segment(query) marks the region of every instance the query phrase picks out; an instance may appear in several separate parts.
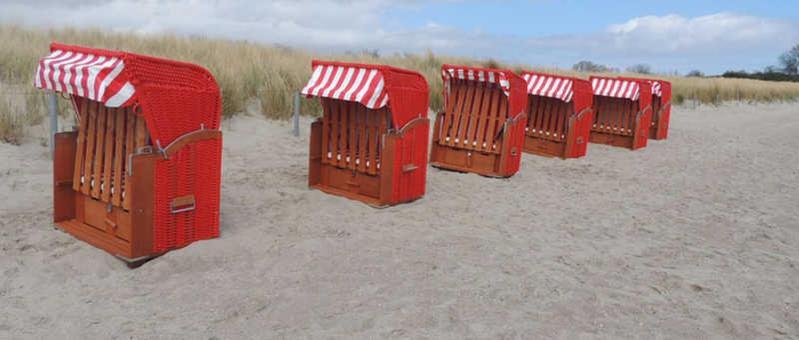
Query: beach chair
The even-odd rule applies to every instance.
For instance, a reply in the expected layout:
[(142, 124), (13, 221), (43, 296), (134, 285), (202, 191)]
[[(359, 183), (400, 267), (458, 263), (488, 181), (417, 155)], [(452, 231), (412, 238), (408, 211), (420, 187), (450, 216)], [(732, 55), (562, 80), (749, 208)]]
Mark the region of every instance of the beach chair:
[(425, 193), (429, 128), (427, 116), (429, 101), (428, 85), (424, 77), (418, 73), (388, 66), (318, 61), (312, 61), (313, 74), (301, 93), (308, 97), (319, 97), (323, 108), (322, 116), (311, 125), (308, 186), (325, 192), (364, 202), (377, 207), (393, 205), (418, 199)]
[(525, 80), (508, 70), (488, 69), (449, 65), (442, 65), (443, 93), (445, 110), (437, 115), (433, 132), (433, 139), (431, 151), (431, 165), (439, 168), (464, 172), (471, 172), (490, 177), (510, 177), (519, 170), (526, 123), (527, 96)]
[(638, 80), (590, 76), (594, 97), (593, 103), (594, 111), (594, 119), (590, 136), (590, 142), (628, 148), (634, 150), (645, 147), (648, 139), (652, 113), (651, 100), (651, 87), (645, 80)]
[(670, 82), (659, 80), (652, 80), (652, 108), (653, 113), (649, 136), (650, 139), (660, 140), (667, 139), (669, 126), (671, 108), (672, 94), (672, 87)]
[(93, 49), (55, 43), (50, 46), (51, 53), (40, 60), (34, 78), (35, 87), (69, 95), (74, 106), (78, 121), (77, 131), (57, 133), (54, 139), (54, 221), (59, 228), (130, 263), (134, 263), (189, 244), (195, 241), (217, 237), (219, 233), (219, 209), (222, 138), (219, 130), (221, 106), (220, 92), (212, 75), (204, 69), (195, 65), (124, 52)]
[(593, 94), (590, 82), (579, 78), (555, 75), (537, 72), (522, 72), (522, 78), (527, 82), (528, 104), (528, 115), (525, 135), (524, 152), (545, 156), (564, 158), (579, 158), (586, 154), (593, 118), (592, 104), (593, 100)]
[(649, 139), (660, 140), (666, 139), (668, 135), (668, 130), (670, 117), (671, 107), (672, 91), (670, 82), (662, 80), (650, 79), (644, 79), (624, 77), (618, 77), (622, 79), (640, 81), (644, 81), (650, 85), (651, 89), (651, 96), (652, 114), (649, 132)]

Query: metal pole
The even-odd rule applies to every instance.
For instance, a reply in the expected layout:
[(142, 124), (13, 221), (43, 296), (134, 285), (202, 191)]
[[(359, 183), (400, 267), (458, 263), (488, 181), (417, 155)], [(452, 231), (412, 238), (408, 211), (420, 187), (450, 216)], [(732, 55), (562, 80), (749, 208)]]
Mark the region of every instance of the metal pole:
[(300, 136), (299, 135), (299, 117), (301, 109), (301, 100), (300, 93), (295, 91), (294, 96), (294, 102), (293, 125), (293, 135), (296, 137)]
[(50, 92), (49, 97), (48, 106), (50, 118), (50, 130), (49, 143), (51, 154), (51, 158), (54, 154), (54, 137), (58, 130), (58, 117), (57, 96), (55, 92)]

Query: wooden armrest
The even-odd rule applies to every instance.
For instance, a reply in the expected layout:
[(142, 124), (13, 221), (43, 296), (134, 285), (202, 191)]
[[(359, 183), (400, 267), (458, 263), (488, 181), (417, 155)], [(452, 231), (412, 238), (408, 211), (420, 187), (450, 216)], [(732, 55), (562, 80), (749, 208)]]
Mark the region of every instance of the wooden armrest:
[(201, 129), (183, 135), (179, 137), (162, 150), (164, 157), (169, 158), (187, 145), (198, 141), (218, 139), (222, 138), (222, 132), (218, 130), (205, 129)]

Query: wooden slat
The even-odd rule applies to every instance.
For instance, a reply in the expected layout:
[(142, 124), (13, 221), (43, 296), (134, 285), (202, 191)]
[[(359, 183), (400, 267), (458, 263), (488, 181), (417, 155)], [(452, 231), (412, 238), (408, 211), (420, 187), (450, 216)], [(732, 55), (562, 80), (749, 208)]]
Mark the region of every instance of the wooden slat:
[(348, 113), (348, 106), (346, 102), (342, 101), (338, 101), (339, 112), (340, 116), (340, 131), (341, 131), (339, 148), (340, 158), (338, 164), (339, 167), (343, 168), (347, 168), (348, 145), (349, 120)]
[(337, 103), (335, 101), (331, 100), (329, 105), (330, 109), (331, 118), (330, 141), (330, 149), (329, 151), (331, 154), (330, 164), (337, 165), (337, 159), (339, 152), (339, 144), (338, 144), (340, 128), (339, 120), (338, 107)]
[(487, 116), (488, 122), (488, 127), (486, 133), (486, 150), (493, 152), (495, 150), (493, 146), (495, 142), (495, 136), (497, 131), (500, 127), (497, 126), (497, 115), (500, 108), (501, 103), (504, 99), (504, 95), (496, 88), (492, 88), (491, 95), (491, 104), (490, 109)]
[(114, 161), (114, 165), (112, 185), (113, 190), (112, 195), (112, 204), (121, 207), (121, 201), (123, 173), (123, 161), (126, 157), (124, 146), (125, 140), (125, 124), (128, 114), (131, 114), (127, 108), (117, 111), (115, 122), (115, 140)]
[(482, 94), (479, 119), (476, 134), (474, 138), (476, 142), (476, 148), (479, 150), (483, 150), (488, 148), (488, 146), (485, 142), (485, 133), (488, 122), (491, 103), (491, 94), (492, 90), (489, 86)]
[(362, 105), (355, 103), (351, 103), (349, 106), (348, 111), (350, 126), (348, 152), (347, 152), (350, 158), (349, 163), (349, 169), (356, 170), (357, 167), (356, 160), (358, 156), (357, 153), (357, 149), (358, 137), (361, 132), (360, 128), (360, 124), (358, 120), (358, 107)]
[(626, 110), (626, 101), (622, 99), (615, 100), (616, 105), (614, 114), (610, 123), (615, 133), (620, 134), (622, 133), (624, 122)]
[(146, 125), (143, 117), (139, 115), (134, 114), (136, 118), (135, 141), (135, 148), (142, 147), (148, 145), (147, 140), (147, 134)]
[(534, 123), (536, 103), (538, 96), (528, 96), (528, 111), (527, 128), (526, 133), (527, 135), (531, 135), (533, 130), (534, 130)]
[(473, 104), (476, 91), (476, 86), (472, 83), (466, 88), (466, 94), (464, 100), (463, 110), (461, 111), (460, 116), (458, 130), (456, 137), (457, 141), (457, 146), (461, 146), (464, 145), (469, 122), (470, 118), (473, 114)]
[(567, 103), (562, 103), (562, 111), (559, 129), (560, 136), (559, 137), (560, 140), (564, 140), (568, 134), (568, 129), (569, 123), (568, 123), (571, 117), (574, 113), (574, 101)]
[(112, 109), (106, 109), (105, 139), (104, 146), (103, 178), (101, 192), (101, 199), (105, 202), (111, 203), (111, 185), (114, 153), (115, 129), (115, 120), (119, 114), (120, 110)]
[[(130, 112), (126, 115), (125, 150), (125, 158), (124, 160), (126, 169), (133, 165), (128, 163), (129, 158), (127, 156), (135, 152), (135, 126), (136, 118), (134, 112)], [(129, 210), (131, 205), (129, 196), (130, 190), (130, 178), (126, 172), (124, 176), (124, 181), (122, 203), (123, 209)]]
[(330, 121), (331, 117), (330, 106), (330, 99), (322, 98), (321, 102), (323, 107), (322, 126), (321, 152), (322, 158), (321, 162), (324, 164), (329, 164), (328, 156), (330, 141), (330, 132), (331, 126)]
[(81, 177), (83, 172), (86, 144), (86, 140), (88, 117), (88, 107), (89, 103), (88, 100), (80, 97), (78, 106), (79, 108), (79, 120), (78, 133), (76, 145), (76, 158), (74, 163), (73, 180), (73, 190), (77, 191), (81, 191)]
[(555, 103), (549, 98), (543, 99), (546, 103), (545, 109), (542, 115), (543, 116), (541, 128), (542, 133), (541, 137), (546, 139), (550, 139), (553, 131), (552, 130), (551, 124), (554, 119), (554, 115), (556, 111), (557, 107)]
[(626, 125), (628, 130), (627, 133), (629, 135), (633, 135), (634, 133), (633, 128), (634, 130), (634, 124), (636, 115), (638, 110), (639, 102), (637, 102), (629, 101), (629, 107), (628, 112), (627, 123)]
[(84, 159), (83, 184), (80, 191), (84, 194), (89, 195), (91, 191), (92, 168), (95, 156), (95, 147), (97, 114), (97, 110), (100, 104), (96, 102), (90, 102), (87, 106), (87, 114), (88, 118), (87, 125), (87, 136), (85, 157)]
[(456, 80), (452, 80), (451, 83), (451, 98), (450, 96), (447, 110), (445, 114), (440, 143), (449, 145), (449, 141), (454, 136), (453, 131), (457, 125), (457, 113), (462, 100), (462, 91), (466, 90), (460, 85), (460, 81)]
[(508, 97), (501, 93), (498, 112), (495, 113), (497, 118), (498, 118), (497, 123), (498, 129), (502, 127), (505, 123), (508, 117), (509, 113), (509, 102)]
[(97, 132), (96, 137), (95, 155), (93, 163), (92, 180), (93, 178), (91, 196), (96, 199), (100, 199), (102, 177), (104, 154), (105, 132), (105, 124), (107, 113), (107, 108), (103, 105), (99, 105), (97, 119), (96, 128)]
[(451, 80), (450, 95), (447, 101), (447, 105), (445, 109), (444, 114), (442, 117), (442, 122), (440, 126), (439, 143), (443, 143), (450, 134), (451, 127), (453, 119), (453, 112), (455, 109), (458, 98), (458, 89), (460, 88), (455, 86), (456, 80)]
[(449, 121), (449, 128), (447, 131), (446, 138), (442, 139), (445, 144), (451, 146), (455, 146), (455, 140), (457, 137), (459, 124), (461, 119), (461, 115), (465, 104), (466, 87), (463, 81), (454, 81), (453, 79), (452, 85), (457, 94), (455, 98), (456, 102), (453, 109), (450, 114)]
[(602, 97), (596, 96), (595, 95), (593, 99), (594, 101), (594, 108), (595, 110), (593, 120), (593, 125), (592, 129), (596, 129), (597, 125), (598, 127), (598, 122), (599, 116), (603, 109), (603, 105), (602, 107), (603, 102)]
[(362, 172), (366, 172), (366, 162), (368, 159), (368, 149), (367, 145), (368, 139), (368, 133), (369, 135), (367, 120), (369, 116), (365, 106), (359, 105), (357, 107), (358, 127), (359, 135), (357, 155), (359, 162), (357, 165), (358, 171)]
[(379, 130), (380, 118), (379, 114), (372, 112), (367, 112), (371, 114), (369, 132), (369, 155), (367, 159), (369, 163), (367, 167), (367, 173), (372, 174), (377, 174), (377, 169), (376, 165), (377, 163), (377, 150), (379, 137)]
[(485, 83), (479, 82), (475, 86), (473, 102), (469, 112), (468, 125), (465, 131), (464, 140), (463, 138), (462, 144), (465, 148), (473, 150), (477, 147), (476, 140), (477, 126), (482, 113), (481, 109), (482, 105), (483, 95), (486, 92)]
[(380, 164), (382, 168), (381, 160), (383, 149), (383, 136), (387, 133), (388, 127), (388, 122), (389, 114), (388, 109), (385, 107), (379, 110), (380, 123), (379, 127), (379, 131), (377, 135), (377, 146), (376, 150), (377, 154), (374, 158), (376, 164)]

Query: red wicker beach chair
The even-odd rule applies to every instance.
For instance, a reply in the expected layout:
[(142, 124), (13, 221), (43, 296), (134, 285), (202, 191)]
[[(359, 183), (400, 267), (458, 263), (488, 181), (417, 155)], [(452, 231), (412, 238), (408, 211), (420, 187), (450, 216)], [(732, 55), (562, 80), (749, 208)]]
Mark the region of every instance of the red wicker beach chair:
[(649, 133), (652, 112), (651, 103), (651, 86), (645, 80), (637, 80), (606, 77), (597, 77), (591, 76), (590, 80), (592, 84), (594, 96), (593, 106), (595, 115), (589, 142), (623, 147), (635, 150), (646, 146)]
[(497, 177), (510, 177), (519, 170), (527, 116), (525, 111), (527, 107), (526, 83), (522, 78), (508, 70), (485, 69), (462, 66), (442, 65), (445, 111), (438, 114), (435, 124), (431, 153), (431, 165), (446, 169), (465, 172), (472, 172), (486, 176)]
[(222, 143), (219, 127), (221, 107), (220, 93), (212, 74), (196, 65), (123, 52), (94, 49), (53, 43), (50, 54), (40, 60), (35, 75), (34, 86), (70, 95), (78, 118), (77, 131), (58, 133), (55, 137), (54, 176), (54, 221), (63, 230), (95, 246), (129, 261), (147, 258), (187, 245), (195, 241), (217, 237), (219, 233), (220, 170)]
[(668, 131), (671, 109), (672, 91), (672, 87), (670, 82), (662, 80), (619, 77), (621, 79), (641, 81), (642, 80), (648, 83), (651, 87), (651, 95), (652, 115), (649, 133), (649, 139), (660, 140), (666, 139), (668, 135)]
[(593, 100), (593, 94), (590, 82), (579, 78), (555, 75), (536, 72), (525, 72), (521, 74), (527, 83), (528, 103), (529, 103), (527, 124), (525, 135), (524, 151), (538, 155), (559, 157), (564, 159), (581, 157), (586, 154), (593, 118), (592, 104)]
[(313, 75), (301, 92), (308, 97), (319, 97), (323, 108), (323, 115), (312, 124), (311, 131), (309, 169), (309, 186), (331, 194), (339, 195), (375, 206), (386, 206), (414, 200), (424, 196), (425, 189), (429, 126), (427, 115), (429, 97), (427, 81), (418, 73), (387, 66), (318, 61), (313, 61)]

